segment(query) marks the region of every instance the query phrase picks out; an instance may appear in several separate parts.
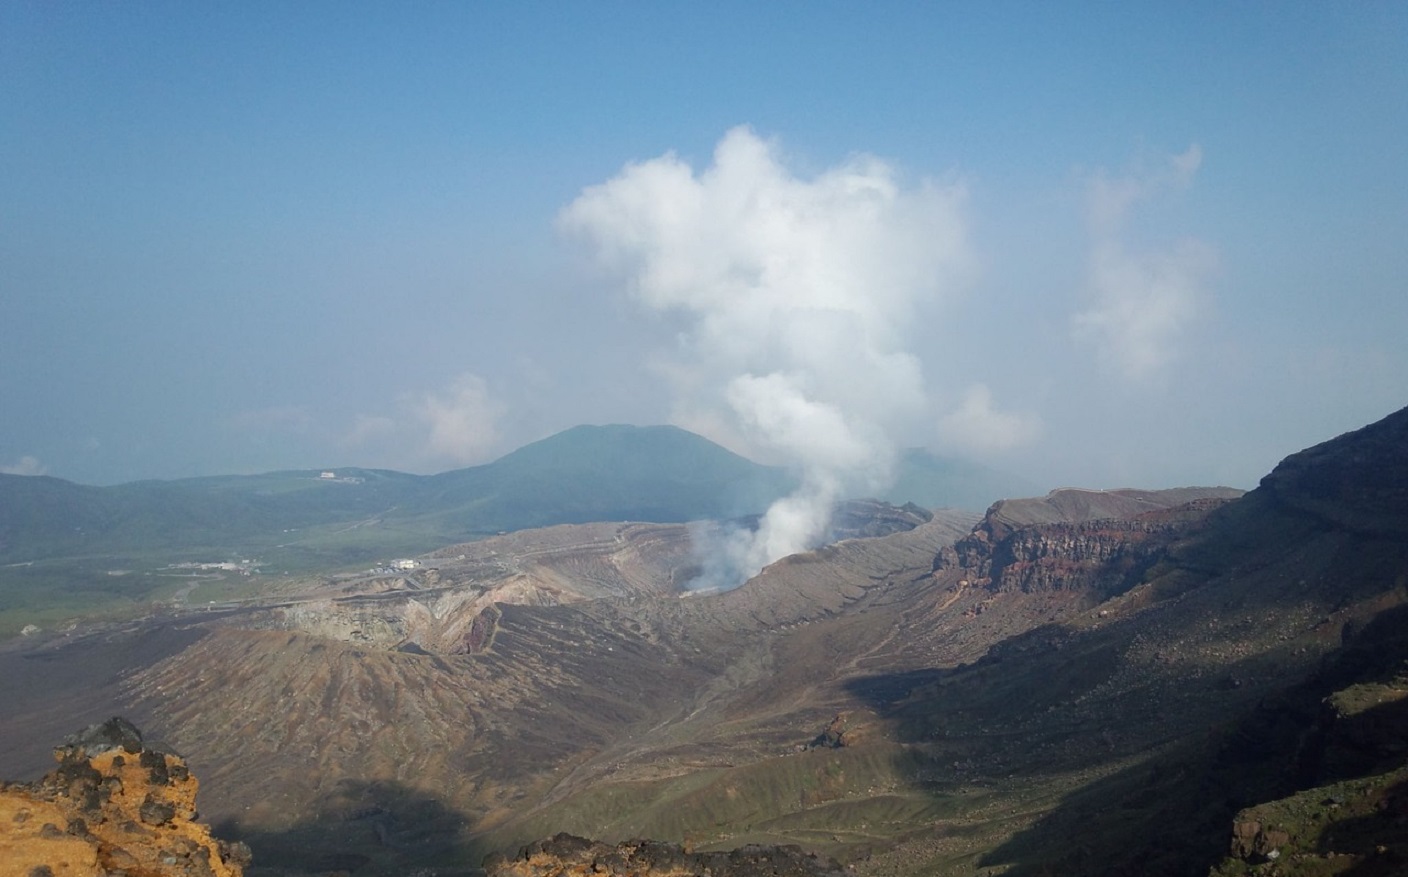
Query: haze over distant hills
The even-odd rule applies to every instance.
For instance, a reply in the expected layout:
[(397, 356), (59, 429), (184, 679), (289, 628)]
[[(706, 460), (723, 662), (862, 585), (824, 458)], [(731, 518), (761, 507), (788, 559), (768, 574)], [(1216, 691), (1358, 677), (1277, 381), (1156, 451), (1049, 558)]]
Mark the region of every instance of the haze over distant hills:
[[(794, 485), (785, 468), (758, 465), (678, 427), (579, 426), (526, 446), (485, 465), (425, 476), (355, 467), (128, 483), (109, 487), (84, 486), (53, 477), (0, 475), (0, 561), (16, 562), (74, 546), (103, 550), (140, 542), (156, 547), (211, 545), (263, 533), (349, 521), (373, 515), (390, 522), (420, 521), (451, 538), (543, 525), (600, 520), (643, 520), (665, 522), (755, 514)], [(980, 510), (998, 498), (1032, 492), (1033, 484), (980, 466), (911, 449), (903, 453), (894, 482), (879, 498), (924, 506)]]
[(17, 561), (75, 545), (103, 550), (139, 543), (159, 547), (218, 545), (252, 536), (376, 517), (382, 523), (413, 521), (450, 539), (544, 524), (606, 519), (682, 520), (753, 512), (787, 486), (782, 472), (757, 465), (689, 433), (669, 427), (577, 427), (515, 451), (490, 464), (428, 476), (355, 467), (128, 483), (111, 487), (87, 487), (49, 477), (0, 476), (0, 558)]
[[(569, 523), (633, 520), (666, 523), (756, 515), (795, 486), (794, 475), (782, 468), (759, 465), (675, 426), (577, 426), (519, 449), (487, 465), (421, 476), (386, 470), (339, 468), (131, 483), (108, 487), (84, 486), (52, 477), (0, 475), (0, 613), (29, 608), (0, 629), (10, 635), (28, 622), (49, 623), (112, 603), (150, 600), (176, 588), (174, 578), (153, 579), (150, 574), (174, 562), (253, 560), (263, 572), (300, 572), (370, 563), (500, 532)], [(902, 456), (894, 486), (881, 497), (895, 502), (980, 511), (995, 499), (1023, 492), (1018, 480), (984, 468), (912, 450)]]
[(912, 448), (901, 452), (892, 486), (880, 493), (880, 499), (899, 504), (910, 502), (928, 508), (951, 508), (980, 512), (999, 499), (1043, 494), (1046, 489), (1027, 479), (962, 459), (937, 455), (924, 449)]

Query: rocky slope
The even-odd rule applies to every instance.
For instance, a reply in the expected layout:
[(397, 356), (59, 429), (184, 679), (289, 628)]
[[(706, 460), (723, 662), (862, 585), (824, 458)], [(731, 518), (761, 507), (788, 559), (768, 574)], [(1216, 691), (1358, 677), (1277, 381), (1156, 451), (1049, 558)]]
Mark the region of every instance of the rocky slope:
[(55, 753), (58, 768), (35, 783), (0, 783), (0, 876), (12, 877), (240, 877), (251, 856), (246, 846), (213, 839), (206, 826), (196, 821), (197, 782), (181, 757), (144, 746), (140, 732), (124, 719), (113, 718), (68, 739)]
[[(552, 813), (604, 784), (675, 777), (776, 751), (778, 734), (803, 744), (835, 710), (808, 705), (801, 717), (779, 710), (780, 729), (739, 735), (728, 710), (740, 691), (749, 691), (775, 667), (779, 638), (834, 616), (850, 614), (890, 586), (925, 574), (936, 549), (965, 531), (972, 518), (894, 510), (882, 527), (912, 526), (880, 539), (855, 539), (776, 565), (749, 585), (727, 594), (682, 598), (668, 571), (689, 562), (685, 528), (650, 525), (593, 525), (528, 532), (444, 550), (389, 587), (369, 581), (332, 581), (310, 598), (215, 619), (199, 642), (127, 680), (125, 689), (183, 749), (196, 754), (201, 775), (222, 792), (207, 807), (225, 832), (250, 840), (263, 867), (317, 869), (329, 861), (331, 838), (339, 839), (338, 860), (369, 872), (392, 873), (404, 863), (468, 857), (554, 832)], [(268, 774), (282, 777), (274, 797), (265, 789)], [(266, 766), (258, 775), (242, 768), (251, 762)]]
[(643, 596), (673, 597), (682, 590), (694, 567), (689, 530), (683, 525), (602, 523), (560, 526), (505, 535), (444, 548), (422, 558), (412, 571), (336, 577), (317, 588), (296, 593), (288, 601), (241, 614), (240, 627), (297, 631), (328, 639), (421, 654), (469, 655), (487, 649), (502, 614), (495, 605), (555, 606), (611, 598)]
[[(1281, 875), (1394, 875), (1408, 872), (1408, 607), (1401, 606), (1384, 612), (1360, 630), (1347, 631), (1348, 641), (1302, 684), (1259, 706), (1227, 749), (1241, 764), (1274, 761), (1291, 767), (1280, 772), (1279, 782), (1262, 784), (1266, 794), (1278, 796), (1242, 809), (1232, 822), (1229, 854), (1214, 871), (1217, 877), (1261, 873)], [(1249, 758), (1242, 743), (1257, 740), (1259, 750)]]
[(726, 852), (697, 853), (675, 844), (638, 840), (609, 845), (562, 833), (552, 838), (523, 847), (515, 858), (492, 855), (484, 863), (488, 877), (643, 877), (692, 877), (700, 874), (715, 877), (840, 877), (846, 872), (833, 860), (823, 860), (795, 846), (777, 847), (752, 846)]
[[(691, 561), (677, 530), (629, 526), (540, 532), (441, 552), (416, 574), (331, 581), (270, 607), (186, 620), (200, 630), (155, 663), (122, 676), (116, 687), (190, 757), (208, 784), (207, 808), (223, 833), (248, 840), (257, 854), (255, 874), (462, 872), (483, 856), (566, 831), (603, 842), (544, 859), (546, 848), (496, 865), (575, 873), (633, 861), (629, 838), (656, 837), (671, 860), (753, 845), (798, 845), (865, 875), (1204, 875), (1215, 865), (1232, 869), (1332, 861), (1359, 875), (1396, 856), (1401, 783), (1402, 606), (1408, 606), (1408, 542), (1396, 521), (1408, 515), (1408, 411), (1288, 459), (1254, 491), (1070, 491), (995, 504), (981, 522), (940, 515), (912, 527), (782, 559), (731, 593), (680, 595)], [(1286, 812), (1313, 818), (1305, 794), (1323, 787), (1350, 819), (1340, 834), (1286, 824)]]
[(1285, 506), (1320, 517), (1326, 524), (1358, 532), (1402, 537), (1408, 533), (1408, 466), (1401, 461), (1408, 442), (1408, 417), (1401, 411), (1354, 432), (1320, 444), (1286, 458), (1261, 482), (1259, 490)]
[(1407, 506), (1408, 410), (1291, 458), (1244, 498), (1221, 506), (1162, 547), (1132, 588), (1094, 607), (1060, 616), (1059, 593), (1011, 591), (994, 597), (1051, 607), (1058, 623), (998, 642), (981, 660), (918, 689), (892, 709), (916, 737), (940, 742), (979, 728), (1002, 729), (1003, 747), (966, 746), (962, 769), (984, 777), (1005, 769), (1033, 779), (1059, 777), (1064, 799), (1048, 808), (1038, 790), (1018, 797), (1042, 813), (978, 861), (1017, 873), (1200, 874), (1231, 850), (1221, 874), (1397, 874), (1402, 826), (1393, 827), (1404, 759), (1400, 697), (1408, 655), (1402, 633), (1408, 590), (1408, 547), (1392, 523)]

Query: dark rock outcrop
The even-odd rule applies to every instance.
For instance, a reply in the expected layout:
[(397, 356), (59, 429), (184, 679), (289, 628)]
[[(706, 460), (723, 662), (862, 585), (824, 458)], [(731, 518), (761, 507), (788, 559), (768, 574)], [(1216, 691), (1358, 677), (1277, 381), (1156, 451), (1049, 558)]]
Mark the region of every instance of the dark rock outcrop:
[(806, 747), (810, 749), (836, 749), (855, 746), (874, 734), (873, 715), (847, 711), (843, 711), (834, 716), (824, 729)]
[(198, 784), (181, 757), (146, 746), (139, 731), (130, 722), (116, 717), (69, 737), (55, 752), (59, 768), (34, 783), (0, 784), (0, 876), (48, 874), (78, 877), (124, 875), (146, 877), (240, 877), (250, 858), (248, 848), (239, 843), (229, 844), (212, 838), (206, 826), (196, 821), (195, 800)]
[(459, 648), (453, 650), (451, 654), (465, 654), (474, 655), (482, 653), (490, 648), (499, 622), (502, 617), (502, 611), (495, 606), (491, 605), (486, 607), (475, 617), (464, 634)]
[(693, 852), (679, 845), (645, 840), (633, 840), (610, 845), (563, 833), (523, 847), (514, 859), (492, 854), (483, 864), (489, 877), (638, 877), (682, 877), (707, 874), (713, 877), (838, 877), (845, 873), (837, 862), (808, 854), (796, 846), (747, 846), (727, 852)]

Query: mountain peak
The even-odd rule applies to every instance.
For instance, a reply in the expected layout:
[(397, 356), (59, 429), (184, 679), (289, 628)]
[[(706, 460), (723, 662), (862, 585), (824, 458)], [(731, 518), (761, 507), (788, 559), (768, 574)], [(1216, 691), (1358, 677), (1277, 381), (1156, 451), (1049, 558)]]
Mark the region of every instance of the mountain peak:
[(718, 460), (733, 458), (741, 461), (745, 459), (703, 437), (680, 428), (668, 425), (638, 426), (623, 424), (578, 425), (526, 445), (498, 459), (494, 466), (531, 465), (536, 467), (562, 465), (576, 467), (587, 461), (599, 464), (622, 465), (638, 460), (641, 454), (660, 455), (667, 457), (706, 457)]

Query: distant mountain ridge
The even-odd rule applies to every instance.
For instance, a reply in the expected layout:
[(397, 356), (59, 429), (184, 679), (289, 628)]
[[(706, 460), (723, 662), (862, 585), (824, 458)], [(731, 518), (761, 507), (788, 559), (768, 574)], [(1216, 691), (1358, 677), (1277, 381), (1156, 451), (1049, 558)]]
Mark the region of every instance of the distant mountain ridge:
[[(795, 486), (795, 478), (783, 468), (757, 464), (697, 435), (673, 426), (583, 425), (522, 447), (488, 464), (426, 476), (379, 469), (340, 468), (133, 482), (105, 487), (81, 485), (55, 477), (0, 475), (0, 563), (18, 563), (73, 553), (230, 546), (268, 535), (376, 518), (378, 525), (424, 533), (428, 540), (404, 539), (426, 549), (477, 535), (564, 523), (635, 519), (662, 523), (754, 515)], [(1021, 482), (990, 470), (912, 450), (903, 454), (896, 483), (879, 498), (899, 503), (980, 510)]]
[[(578, 426), (524, 446), (488, 464), (426, 476), (356, 467), (145, 481), (103, 487), (80, 485), (56, 477), (0, 475), (0, 636), (12, 635), (30, 624), (43, 628), (111, 610), (142, 613), (151, 601), (185, 600), (199, 580), (171, 565), (238, 561), (242, 571), (287, 574), (365, 567), (502, 532), (557, 525), (607, 521), (669, 523), (754, 516), (795, 487), (795, 476), (784, 468), (759, 465), (702, 437), (673, 426)], [(909, 451), (898, 468), (902, 482), (883, 497), (895, 501), (981, 510), (1007, 486), (990, 476), (984, 495), (985, 470)], [(206, 601), (234, 596), (233, 590), (206, 592)]]
[(710, 518), (725, 518), (760, 512), (793, 487), (794, 479), (781, 469), (759, 465), (693, 433), (671, 426), (577, 426), (509, 453), (490, 464), (429, 476), (434, 496), (423, 500), (422, 511), (438, 515), (453, 515), (483, 522), (480, 529), (494, 531), (593, 521), (636, 520), (667, 523)]
[(53, 478), (0, 475), (0, 562), (24, 562), (60, 554), (215, 546), (237, 547), (247, 540), (298, 530), (374, 519), (377, 525), (422, 534), (423, 550), (486, 533), (563, 523), (635, 519), (669, 522), (758, 512), (792, 485), (782, 470), (756, 464), (696, 435), (673, 427), (580, 426), (525, 446), (489, 464), (427, 476), (363, 468), (288, 471), (246, 476), (220, 476), (93, 487)]

